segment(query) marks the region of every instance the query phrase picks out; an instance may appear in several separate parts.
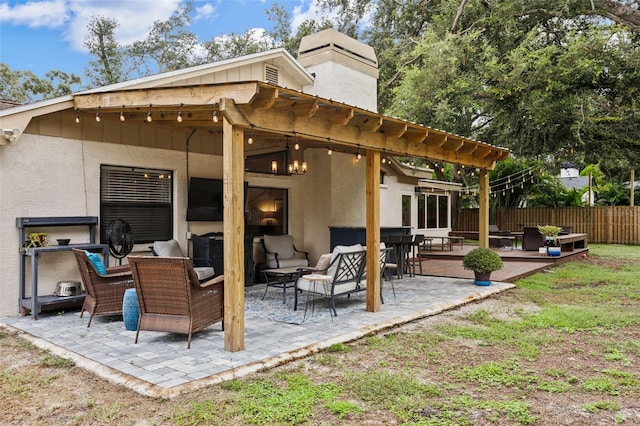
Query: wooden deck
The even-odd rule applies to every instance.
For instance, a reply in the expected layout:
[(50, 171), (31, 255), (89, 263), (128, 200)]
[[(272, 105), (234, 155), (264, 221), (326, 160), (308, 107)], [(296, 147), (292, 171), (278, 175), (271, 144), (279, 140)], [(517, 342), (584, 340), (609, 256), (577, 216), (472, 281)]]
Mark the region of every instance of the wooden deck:
[[(588, 248), (582, 248), (569, 252), (562, 252), (559, 257), (542, 256), (536, 251), (524, 251), (520, 249), (498, 248), (491, 247), (502, 257), (504, 265), (502, 270), (493, 272), (491, 276), (492, 280), (496, 281), (512, 283), (527, 276), (575, 259), (588, 252)], [(462, 262), (464, 255), (477, 246), (466, 242), (461, 249), (458, 245), (449, 251), (421, 251), (421, 259), (423, 275), (443, 277), (462, 278), (474, 278), (473, 271), (463, 269)], [(420, 274), (417, 264), (415, 273)]]

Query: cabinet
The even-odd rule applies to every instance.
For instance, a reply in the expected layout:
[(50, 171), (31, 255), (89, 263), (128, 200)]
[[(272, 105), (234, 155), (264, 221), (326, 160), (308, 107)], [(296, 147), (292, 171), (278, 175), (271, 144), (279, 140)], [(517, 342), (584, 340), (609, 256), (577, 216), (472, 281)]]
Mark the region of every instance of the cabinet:
[[(194, 266), (213, 266), (216, 276), (224, 274), (224, 241), (221, 233), (211, 233), (206, 235), (192, 237), (193, 253), (193, 262)], [(253, 235), (246, 235), (244, 239), (245, 286), (253, 285), (254, 280), (253, 243)]]
[[(362, 227), (330, 227), (330, 249), (333, 250), (338, 245), (350, 245), (357, 244), (366, 245), (366, 228)], [(411, 233), (411, 227), (380, 227), (380, 235), (382, 242), (387, 237), (391, 235), (406, 235)]]
[[(28, 227), (41, 227), (87, 226), (89, 233), (89, 243), (71, 244), (64, 246), (52, 246), (29, 248), (20, 247), (20, 296), (19, 305), (21, 314), (25, 315), (27, 311), (31, 311), (32, 318), (36, 320), (43, 307), (56, 308), (61, 308), (81, 305), (84, 299), (84, 295), (70, 296), (39, 295), (38, 288), (38, 262), (41, 255), (53, 252), (69, 251), (74, 248), (92, 251), (101, 251), (103, 255), (105, 264), (108, 268), (109, 252), (108, 244), (95, 244), (95, 232), (99, 217), (18, 217), (15, 224), (19, 230), (19, 240), (21, 244), (26, 240)], [(31, 258), (31, 297), (26, 297), (26, 258)]]

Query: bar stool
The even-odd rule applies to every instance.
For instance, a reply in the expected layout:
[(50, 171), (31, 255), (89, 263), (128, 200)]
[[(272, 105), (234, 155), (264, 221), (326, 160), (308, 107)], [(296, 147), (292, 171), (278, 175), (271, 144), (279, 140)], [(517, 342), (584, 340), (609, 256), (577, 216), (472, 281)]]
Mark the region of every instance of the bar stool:
[(422, 264), (420, 256), (420, 249), (425, 241), (425, 236), (421, 234), (414, 234), (411, 246), (411, 256), (410, 261), (414, 276), (415, 276), (416, 269), (415, 265), (417, 261), (419, 267), (420, 275), (423, 275), (423, 271)]
[(393, 250), (393, 262), (390, 263), (396, 264), (396, 276), (400, 279), (402, 279), (404, 266), (403, 260), (402, 243), (402, 235), (389, 235), (389, 236), (386, 242), (387, 247), (391, 247)]
[(403, 272), (406, 270), (412, 278), (415, 274), (415, 270), (412, 271), (412, 264), (410, 260), (410, 256), (412, 248), (413, 240), (413, 235), (409, 234), (401, 235), (401, 241), (400, 246), (402, 262)]

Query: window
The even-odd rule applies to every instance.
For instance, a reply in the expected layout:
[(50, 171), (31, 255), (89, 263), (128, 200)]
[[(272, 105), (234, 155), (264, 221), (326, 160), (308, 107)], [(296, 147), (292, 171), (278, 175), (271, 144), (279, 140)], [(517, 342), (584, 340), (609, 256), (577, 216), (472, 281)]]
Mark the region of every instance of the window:
[(426, 228), (426, 209), (425, 202), (426, 204), (426, 199), (424, 194), (418, 194), (417, 198), (418, 218), (418, 224), (417, 228), (422, 229)]
[(100, 205), (100, 239), (102, 243), (106, 243), (106, 228), (111, 221), (120, 218), (128, 222), (132, 229), (135, 243), (150, 243), (157, 240), (168, 240), (173, 238), (173, 207), (172, 172), (167, 170), (161, 170), (102, 165), (101, 170)]
[(402, 226), (411, 226), (411, 198), (413, 198), (409, 195), (402, 195)]
[(427, 228), (449, 228), (449, 197), (446, 195), (428, 195), (426, 202), (426, 222)]
[(273, 235), (287, 234), (288, 230), (287, 226), (288, 220), (288, 191), (285, 189), (271, 188), (249, 187), (247, 191), (246, 202), (247, 210), (245, 231), (247, 235), (261, 236), (266, 234)]

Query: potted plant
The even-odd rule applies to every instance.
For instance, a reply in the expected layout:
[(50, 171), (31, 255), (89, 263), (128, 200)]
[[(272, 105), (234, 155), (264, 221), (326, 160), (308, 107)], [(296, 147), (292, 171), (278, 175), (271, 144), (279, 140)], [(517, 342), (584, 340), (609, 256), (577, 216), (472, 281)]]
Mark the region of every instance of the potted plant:
[(491, 284), (490, 278), (491, 272), (499, 270), (503, 268), (503, 262), (499, 255), (494, 251), (488, 248), (483, 248), (482, 247), (473, 249), (463, 257), (463, 268), (469, 270), (473, 270), (475, 274), (475, 284), (486, 286)]
[[(560, 256), (560, 250), (558, 246), (558, 236), (562, 229), (561, 227), (550, 225), (538, 225), (538, 229), (540, 233), (544, 239), (544, 244), (547, 249), (547, 254), (555, 256)], [(550, 250), (553, 246), (554, 249)]]

